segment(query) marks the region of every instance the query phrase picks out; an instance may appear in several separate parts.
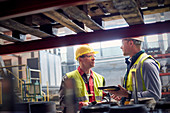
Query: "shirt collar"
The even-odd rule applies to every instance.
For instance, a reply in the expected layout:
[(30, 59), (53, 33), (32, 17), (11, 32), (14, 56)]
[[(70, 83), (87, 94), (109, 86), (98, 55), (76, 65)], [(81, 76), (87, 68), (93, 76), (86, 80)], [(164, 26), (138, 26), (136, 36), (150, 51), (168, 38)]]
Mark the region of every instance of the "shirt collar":
[(133, 62), (136, 61), (141, 54), (145, 52), (146, 51), (142, 50), (140, 51), (131, 58), (132, 63)]
[(128, 66), (132, 61), (132, 64), (136, 61), (141, 54), (145, 52), (146, 51), (142, 50), (140, 51), (136, 54), (133, 56), (131, 57), (133, 58), (129, 57), (125, 58), (125, 62)]
[[(82, 77), (83, 73), (84, 74), (86, 73), (82, 71), (80, 67), (80, 65), (77, 69)], [(90, 70), (90, 76), (94, 77), (93, 76), (93, 73), (91, 69)]]

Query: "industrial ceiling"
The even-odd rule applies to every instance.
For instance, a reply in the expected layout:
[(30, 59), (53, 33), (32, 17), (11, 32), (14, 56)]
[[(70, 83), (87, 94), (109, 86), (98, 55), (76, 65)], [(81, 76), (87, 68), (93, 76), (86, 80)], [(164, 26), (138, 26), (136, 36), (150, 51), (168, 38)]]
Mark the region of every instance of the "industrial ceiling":
[[(0, 55), (31, 51), (38, 50), (54, 48), (64, 46), (94, 42), (125, 38), (126, 37), (134, 37), (144, 35), (164, 33), (170, 32), (170, 19), (153, 23), (146, 24), (144, 20), (144, 16), (148, 15), (157, 14), (162, 14), (170, 11), (170, 0), (47, 0), (0, 0), (0, 51)], [(128, 26), (111, 29), (106, 29), (102, 23), (117, 20), (124, 19)], [(68, 28), (75, 33), (64, 36), (59, 36), (53, 32), (55, 28), (57, 30), (64, 27)], [(28, 33), (30, 36), (34, 36), (37, 38), (28, 38)], [(25, 38), (22, 37), (27, 35), (27, 37)]]

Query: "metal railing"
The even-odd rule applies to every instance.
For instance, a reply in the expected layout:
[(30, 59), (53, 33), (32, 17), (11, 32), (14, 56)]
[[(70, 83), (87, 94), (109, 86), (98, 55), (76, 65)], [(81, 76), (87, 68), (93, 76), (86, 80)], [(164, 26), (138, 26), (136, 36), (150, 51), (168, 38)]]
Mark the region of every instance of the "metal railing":
[[(17, 87), (16, 87), (17, 89), (20, 93), (21, 98), (23, 102), (30, 101), (39, 101), (40, 98), (42, 102), (43, 101), (49, 101), (49, 89), (47, 92), (47, 94), (41, 90), (41, 71), (36, 69), (31, 69), (26, 65), (12, 65), (14, 66), (10, 66), (0, 67), (0, 69), (1, 69), (5, 68), (8, 74), (12, 75), (15, 79), (17, 83)], [(31, 73), (32, 71), (36, 72), (40, 73), (39, 74), (38, 78), (31, 78)], [(12, 71), (14, 67), (22, 67), (20, 68), (24, 67), (26, 69), (17, 69), (17, 75), (12, 72)], [(2, 88), (1, 81), (0, 82), (0, 93), (2, 93)], [(0, 96), (0, 104), (2, 104), (2, 94)], [(21, 71), (22, 78), (19, 77)], [(32, 82), (33, 80), (37, 82)], [(47, 84), (47, 89), (48, 89), (48, 85)], [(11, 67), (11, 71), (10, 69)], [(23, 73), (24, 72), (26, 73)]]
[[(23, 93), (22, 89), (22, 85), (25, 83), (21, 80), (23, 79), (21, 79), (13, 73), (8, 69), (6, 69), (8, 73), (12, 74), (17, 80), (18, 86), (17, 84), (18, 88), (19, 90), (20, 88), (21, 97), (22, 99), (22, 91)], [(19, 86), (19, 84), (20, 84), (20, 85)]]

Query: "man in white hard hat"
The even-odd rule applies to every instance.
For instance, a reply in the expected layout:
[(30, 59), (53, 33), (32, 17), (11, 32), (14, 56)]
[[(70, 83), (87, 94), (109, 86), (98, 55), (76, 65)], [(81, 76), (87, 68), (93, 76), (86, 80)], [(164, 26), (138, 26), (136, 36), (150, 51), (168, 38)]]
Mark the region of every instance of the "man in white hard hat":
[(98, 102), (102, 101), (103, 95), (104, 94), (106, 94), (103, 91), (98, 89), (98, 87), (101, 87), (105, 85), (105, 82), (104, 77), (97, 73), (93, 71), (92, 70), (91, 68), (95, 66), (95, 54), (99, 52), (94, 51), (93, 48), (88, 45), (83, 45), (79, 47), (78, 47), (76, 51), (75, 58), (78, 62), (79, 60), (79, 67), (75, 70), (66, 74), (64, 77), (60, 90), (60, 103), (63, 104), (64, 97), (63, 92), (64, 84), (63, 84), (65, 80), (69, 78), (73, 78), (74, 79), (76, 83), (77, 95), (77, 99), (79, 103), (79, 108), (80, 110), (82, 106), (86, 106), (90, 104), (92, 102)]
[(160, 66), (159, 62), (155, 60), (152, 56), (146, 54), (144, 50), (141, 49), (141, 44), (144, 40), (144, 37), (137, 37), (133, 38), (127, 38), (122, 40), (122, 44), (121, 48), (124, 56), (128, 56), (130, 57), (126, 58), (127, 70), (124, 79), (123, 87), (120, 85), (117, 86), (121, 89), (118, 91), (110, 91), (111, 94), (112, 92), (112, 97), (116, 100), (121, 100), (123, 104), (126, 99), (130, 99), (134, 97), (134, 94), (132, 94), (133, 89), (132, 76), (132, 71), (136, 73), (136, 77), (137, 77), (136, 81), (137, 85), (137, 96), (138, 98), (153, 97), (157, 102), (161, 97), (161, 83), (159, 74)]

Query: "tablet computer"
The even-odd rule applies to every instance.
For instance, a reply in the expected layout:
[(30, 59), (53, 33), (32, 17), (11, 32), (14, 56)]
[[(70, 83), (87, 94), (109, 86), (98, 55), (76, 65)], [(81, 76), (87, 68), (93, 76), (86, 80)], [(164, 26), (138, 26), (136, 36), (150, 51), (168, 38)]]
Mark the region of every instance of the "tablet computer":
[(112, 90), (113, 91), (117, 91), (121, 89), (117, 86), (107, 86), (105, 87), (98, 87), (98, 89), (107, 91)]

